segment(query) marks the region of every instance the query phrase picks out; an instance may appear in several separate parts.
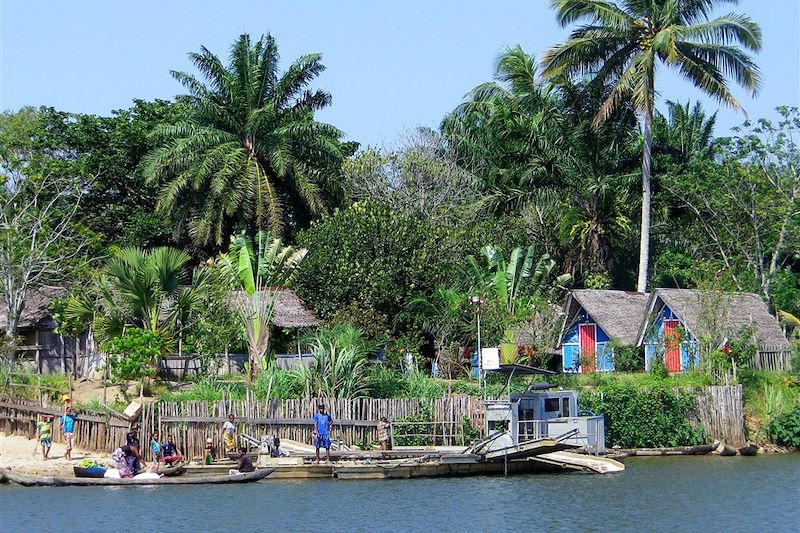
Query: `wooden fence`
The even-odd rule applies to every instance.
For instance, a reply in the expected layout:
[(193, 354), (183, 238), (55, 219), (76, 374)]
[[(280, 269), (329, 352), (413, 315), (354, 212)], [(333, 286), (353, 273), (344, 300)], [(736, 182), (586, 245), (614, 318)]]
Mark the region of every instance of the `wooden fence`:
[[(190, 402), (178, 403), (164, 402), (145, 404), (135, 424), (140, 427), (140, 439), (143, 445), (149, 441), (151, 431), (158, 430), (163, 441), (167, 435), (173, 435), (180, 450), (189, 457), (203, 455), (207, 437), (212, 438), (215, 445), (221, 448), (220, 435), (221, 425), (230, 413), (236, 415), (239, 432), (258, 438), (264, 435), (272, 435), (308, 443), (312, 442), (312, 418), (318, 403), (317, 399), (259, 401), (252, 397), (239, 401), (224, 399), (210, 405), (205, 402)], [(433, 400), (411, 399), (373, 399), (369, 398), (324, 400), (333, 421), (333, 437), (347, 444), (377, 443), (377, 422), (383, 415), (392, 420), (422, 415), (427, 419), (443, 423), (430, 426), (438, 443), (450, 444), (462, 443), (464, 438), (462, 420), (466, 417), (472, 427), (480, 432), (483, 428), (483, 405), (480, 399), (467, 396), (456, 396)], [(76, 422), (75, 445), (83, 449), (108, 452), (125, 443), (125, 436), (130, 424), (116, 414), (80, 411)], [(39, 414), (62, 415), (62, 409), (42, 406), (32, 401), (0, 397), (0, 431), (32, 438), (36, 430), (36, 419)], [(60, 431), (54, 430), (54, 442), (61, 442)]]
[(698, 418), (703, 425), (709, 439), (723, 441), (734, 446), (742, 446), (746, 444), (744, 428), (742, 385), (725, 385), (723, 386), (709, 386), (693, 390), (696, 402)]
[(791, 371), (791, 350), (781, 347), (765, 347), (760, 348), (754, 356), (750, 366), (755, 369), (759, 370), (782, 371)]
[[(111, 451), (125, 442), (125, 436), (129, 428), (129, 422), (116, 414), (90, 411), (81, 411), (76, 419), (74, 438), (76, 447), (88, 450), (99, 451)], [(64, 414), (62, 406), (53, 407), (42, 405), (38, 402), (6, 397), (0, 397), (0, 431), (5, 433), (25, 436), (32, 439), (36, 433), (36, 423), (39, 415), (50, 415), (56, 417)], [(62, 442), (62, 432), (58, 430), (58, 423), (56, 419), (53, 430), (53, 442)], [(144, 410), (143, 415), (149, 414), (152, 419), (152, 406)]]
[[(220, 430), (229, 413), (236, 415), (239, 432), (258, 438), (269, 434), (310, 444), (313, 430), (311, 423), (317, 404), (316, 399), (262, 401), (249, 396), (243, 400), (224, 399), (215, 403), (197, 402), (172, 403), (164, 402), (145, 404), (136, 423), (140, 428), (140, 438), (143, 445), (149, 441), (150, 432), (158, 430), (162, 441), (170, 434), (174, 436), (180, 450), (188, 457), (202, 456), (207, 438), (212, 438), (215, 445), (221, 448)], [(417, 416), (439, 423), (426, 425), (425, 432), (433, 432), (432, 439), (441, 444), (461, 444), (464, 439), (464, 419), (481, 436), (484, 430), (484, 405), (481, 399), (468, 396), (454, 396), (434, 400), (414, 399), (375, 399), (369, 398), (324, 400), (333, 420), (333, 437), (347, 444), (368, 444), (377, 442), (377, 422), (383, 415), (393, 421)], [(704, 427), (709, 439), (718, 439), (737, 446), (745, 444), (743, 421), (742, 390), (740, 385), (706, 387), (692, 391), (696, 399), (698, 420)], [(114, 413), (80, 411), (76, 422), (75, 445), (83, 449), (109, 452), (124, 443), (130, 423)], [(8, 434), (24, 435), (31, 438), (35, 435), (37, 414), (62, 415), (61, 407), (51, 408), (32, 401), (0, 397), (0, 430)], [(61, 442), (61, 432), (54, 430), (54, 442)]]

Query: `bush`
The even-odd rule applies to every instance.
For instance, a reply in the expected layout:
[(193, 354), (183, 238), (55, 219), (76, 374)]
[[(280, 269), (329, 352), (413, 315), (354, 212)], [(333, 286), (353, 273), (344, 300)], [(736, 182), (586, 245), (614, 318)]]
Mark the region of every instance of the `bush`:
[(800, 448), (800, 407), (796, 407), (791, 411), (772, 419), (766, 428), (766, 432), (771, 441), (778, 445), (795, 448)]
[(278, 370), (273, 361), (268, 366), (259, 376), (253, 385), (253, 389), (257, 398), (261, 400), (276, 399), (294, 399), (301, 398), (305, 395), (304, 387), (304, 383), (299, 379), (297, 374), (289, 370)]
[(407, 392), (407, 385), (403, 376), (398, 372), (378, 366), (374, 366), (370, 370), (368, 375), (370, 392), (370, 397), (377, 398), (397, 398), (404, 397)]
[(697, 415), (693, 397), (687, 393), (675, 393), (665, 387), (655, 387), (651, 389), (637, 389), (631, 386), (614, 385), (599, 392), (581, 394), (579, 401), (579, 409), (605, 414), (606, 444), (610, 446), (618, 445), (625, 448), (679, 446), (701, 444), (705, 439), (704, 433), (701, 427), (696, 428), (688, 421)]
[(644, 351), (642, 347), (630, 346), (614, 346), (614, 368), (616, 371), (629, 372), (639, 372), (643, 371), (645, 366)]
[(454, 263), (442, 247), (438, 232), (427, 221), (394, 211), (389, 207), (370, 202), (355, 204), (316, 223), (298, 235), (299, 245), (309, 249), (296, 285), (297, 293), (326, 318), (332, 317), (336, 312), (354, 301), (365, 309), (391, 318), (399, 314), (415, 294), (431, 292), (441, 280), (446, 279)]
[(156, 372), (155, 366), (161, 355), (168, 352), (171, 347), (171, 343), (165, 334), (137, 328), (128, 328), (122, 336), (113, 338), (103, 344), (102, 349), (108, 356), (112, 381), (125, 386), (128, 381), (133, 381), (148, 377), (154, 377)]
[(406, 377), (406, 385), (408, 393), (408, 397), (415, 398), (438, 398), (443, 397), (447, 389), (445, 383), (442, 381), (417, 372), (413, 372)]

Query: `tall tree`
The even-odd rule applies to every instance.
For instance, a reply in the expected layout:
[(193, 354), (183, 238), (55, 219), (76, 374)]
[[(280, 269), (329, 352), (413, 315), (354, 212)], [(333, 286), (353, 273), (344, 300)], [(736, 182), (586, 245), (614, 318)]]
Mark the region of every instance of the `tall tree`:
[(37, 289), (62, 285), (79, 269), (85, 268), (88, 239), (84, 231), (76, 222), (76, 214), (85, 190), (79, 185), (84, 176), (73, 173), (63, 156), (65, 148), (58, 135), (50, 135), (47, 130), (46, 109), (24, 108), (14, 113), (0, 113), (0, 292), (6, 323), (0, 323), (0, 328), (10, 337), (16, 336), (19, 319), (29, 293)]
[(485, 207), (494, 212), (514, 212), (544, 190), (554, 191), (562, 186), (567, 176), (570, 158), (569, 134), (557, 95), (536, 79), (537, 66), (533, 57), (517, 46), (507, 50), (497, 60), (495, 68), (495, 81), (480, 84), (469, 92), (464, 102), (445, 118), (442, 124), (442, 131), (460, 165), (480, 178)]
[(283, 73), (279, 72), (278, 47), (273, 37), (267, 34), (254, 43), (245, 33), (233, 44), (228, 65), (204, 47), (188, 56), (206, 82), (184, 71), (171, 73), (190, 93), (178, 99), (189, 108), (184, 120), (156, 129), (163, 143), (148, 156), (143, 170), (152, 183), (166, 183), (160, 204), (198, 244), (219, 246), (236, 229), (256, 230), (269, 228), (279, 234), (288, 223), (294, 227), (307, 224), (309, 216), (326, 212), (326, 192), (334, 187), (342, 157), (341, 132), (333, 126), (316, 121), (313, 113), (331, 104), (331, 96), (326, 91), (309, 89), (309, 85), (324, 69), (319, 53), (301, 56)]
[(610, 82), (615, 86), (595, 117), (595, 124), (601, 124), (621, 105), (630, 99), (641, 118), (643, 135), (641, 233), (637, 290), (641, 292), (647, 289), (649, 254), (651, 187), (650, 181), (656, 68), (659, 62), (673, 68), (704, 92), (720, 102), (738, 109), (742, 108), (728, 88), (726, 77), (730, 77), (755, 95), (760, 85), (759, 69), (742, 48), (758, 52), (761, 47), (761, 31), (758, 25), (745, 16), (733, 13), (712, 19), (709, 15), (717, 5), (737, 2), (729, 0), (552, 0), (551, 5), (556, 10), (559, 23), (564, 27), (576, 22), (582, 24), (571, 33), (569, 40), (553, 47), (544, 56), (544, 75), (556, 77), (591, 77), (594, 84), (602, 85)]

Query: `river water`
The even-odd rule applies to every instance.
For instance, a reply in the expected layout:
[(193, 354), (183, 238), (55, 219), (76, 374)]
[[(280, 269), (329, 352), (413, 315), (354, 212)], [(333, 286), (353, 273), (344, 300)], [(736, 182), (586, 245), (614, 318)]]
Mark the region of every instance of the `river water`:
[(800, 532), (800, 454), (756, 457), (719, 457), (629, 458), (625, 473), (602, 475), (563, 474), (378, 481), (267, 481), (255, 484), (215, 486), (26, 488), (13, 485), (0, 486), (0, 532), (40, 531), (80, 533), (90, 531), (180, 532), (185, 531), (454, 531), (463, 533), (475, 531), (734, 531)]

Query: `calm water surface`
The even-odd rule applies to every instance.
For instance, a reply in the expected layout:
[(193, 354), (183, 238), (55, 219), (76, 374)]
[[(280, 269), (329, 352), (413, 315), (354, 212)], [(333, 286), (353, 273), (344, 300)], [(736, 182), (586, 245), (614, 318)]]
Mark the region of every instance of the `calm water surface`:
[(39, 531), (54, 532), (117, 531), (157, 532), (208, 531), (530, 531), (800, 531), (800, 454), (750, 458), (688, 457), (627, 459), (625, 473), (604, 475), (543, 475), (378, 481), (276, 481), (245, 485), (216, 486), (23, 488), (13, 485), (0, 486), (0, 532)]

